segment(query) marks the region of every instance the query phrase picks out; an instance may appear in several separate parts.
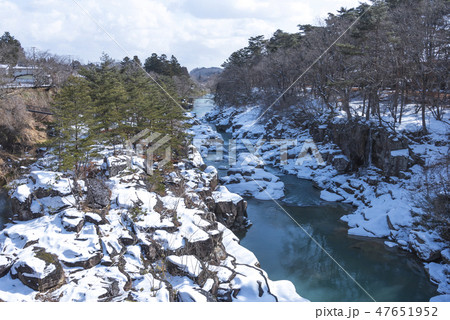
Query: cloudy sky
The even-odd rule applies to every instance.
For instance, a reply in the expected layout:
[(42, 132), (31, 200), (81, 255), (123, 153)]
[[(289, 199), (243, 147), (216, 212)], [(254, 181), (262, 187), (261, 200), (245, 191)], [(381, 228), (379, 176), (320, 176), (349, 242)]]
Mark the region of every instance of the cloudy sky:
[[(48, 50), (52, 53), (72, 56), (85, 63), (98, 61), (103, 51), (118, 60), (127, 55), (137, 55), (143, 60), (153, 52), (159, 53), (174, 54), (182, 64), (191, 69), (198, 66), (218, 66), (235, 50), (245, 46), (249, 37), (262, 34), (268, 37), (277, 29), (292, 32), (297, 31), (297, 24), (315, 24), (329, 12), (334, 12), (341, 7), (353, 7), (359, 5), (360, 0), (173, 0), (0, 0), (0, 34), (7, 30), (20, 41), (25, 49), (30, 50), (33, 46), (40, 50)], [(116, 40), (118, 45), (106, 34), (108, 33)]]

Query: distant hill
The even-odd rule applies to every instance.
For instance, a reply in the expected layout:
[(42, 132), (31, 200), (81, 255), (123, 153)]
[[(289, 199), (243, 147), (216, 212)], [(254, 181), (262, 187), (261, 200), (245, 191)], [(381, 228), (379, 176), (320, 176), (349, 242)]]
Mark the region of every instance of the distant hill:
[(213, 83), (215, 79), (223, 70), (222, 68), (215, 67), (205, 68), (207, 67), (203, 67), (199, 68), (196, 68), (191, 71), (190, 74), (193, 79), (198, 82), (205, 85)]

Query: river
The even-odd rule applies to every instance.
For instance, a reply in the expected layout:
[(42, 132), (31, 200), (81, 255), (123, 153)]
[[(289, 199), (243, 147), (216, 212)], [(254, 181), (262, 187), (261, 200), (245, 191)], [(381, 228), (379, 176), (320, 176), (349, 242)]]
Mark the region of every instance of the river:
[[(350, 206), (322, 201), (319, 196), (320, 192), (314, 188), (310, 181), (303, 180), (291, 175), (285, 175), (273, 168), (265, 168), (278, 176), (285, 183), (285, 196), (279, 203), (283, 208), (273, 201), (265, 201), (247, 197), (248, 207), (248, 216), (253, 224), (247, 232), (239, 235), (242, 245), (254, 253), (272, 280), (291, 280), (300, 295), (312, 301), (346, 301), (350, 302), (365, 301), (372, 301), (372, 297), (377, 301), (428, 301), (433, 296), (437, 295), (436, 286), (430, 282), (422, 263), (413, 255), (395, 248), (387, 248), (381, 239), (348, 236), (348, 227), (339, 218), (352, 210)], [(214, 106), (212, 100), (207, 97), (195, 100), (193, 112), (200, 118)], [(205, 158), (206, 164), (221, 168), (227, 165), (227, 161), (216, 161)], [(230, 135), (222, 132), (226, 147)], [(301, 229), (284, 211), (284, 209), (303, 227)], [(226, 170), (218, 169), (220, 177), (226, 175)]]

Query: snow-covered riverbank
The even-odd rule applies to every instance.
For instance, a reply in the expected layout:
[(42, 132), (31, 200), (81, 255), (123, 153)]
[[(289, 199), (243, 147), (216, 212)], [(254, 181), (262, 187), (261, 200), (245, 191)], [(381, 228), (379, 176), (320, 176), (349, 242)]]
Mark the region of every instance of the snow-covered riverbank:
[(132, 160), (132, 168), (127, 168), (127, 155), (112, 157), (112, 150), (100, 150), (108, 161), (98, 161), (91, 170), (92, 176), (76, 182), (68, 176), (54, 171), (54, 160), (49, 154), (31, 166), (30, 173), (13, 182), (11, 193), (16, 221), (0, 232), (0, 300), (7, 301), (257, 301), (307, 301), (296, 293), (293, 285), (288, 281), (271, 281), (253, 253), (240, 245), (238, 239), (226, 225), (234, 227), (237, 222), (245, 223), (245, 201), (239, 196), (230, 192), (224, 187), (217, 188), (217, 173), (214, 167), (205, 167), (195, 148), (191, 148), (190, 161), (180, 162), (164, 178), (165, 191), (159, 194), (154, 191), (155, 183), (145, 172), (141, 161), (136, 156)]
[[(328, 201), (340, 201), (351, 204), (357, 208), (354, 212), (341, 218), (350, 226), (349, 235), (384, 238), (386, 247), (397, 247), (414, 253), (424, 261), (424, 265), (430, 276), (431, 280), (439, 285), (438, 291), (443, 295), (434, 299), (447, 299), (450, 292), (450, 271), (448, 255), (449, 242), (442, 237), (437, 231), (424, 226), (423, 221), (428, 216), (424, 209), (420, 207), (419, 197), (424, 191), (424, 180), (428, 179), (427, 183), (439, 183), (439, 172), (427, 172), (424, 166), (418, 163), (408, 166), (412, 161), (412, 157), (421, 159), (428, 166), (433, 162), (438, 162), (448, 151), (448, 129), (444, 123), (430, 119), (430, 133), (428, 142), (408, 140), (409, 146), (405, 149), (390, 151), (395, 164), (405, 166), (405, 170), (401, 171), (399, 176), (386, 176), (383, 171), (372, 165), (354, 172), (344, 172), (350, 161), (338, 146), (325, 137), (320, 143), (311, 144), (313, 137), (309, 130), (294, 122), (295, 117), (287, 118), (275, 117), (262, 124), (253, 124), (262, 110), (257, 107), (235, 109), (231, 108), (214, 109), (206, 118), (220, 129), (228, 131), (237, 142), (237, 149), (247, 150), (241, 139), (247, 139), (258, 152), (259, 157), (254, 161), (263, 159), (265, 163), (277, 166), (286, 173), (293, 174), (301, 178), (312, 180), (321, 190), (321, 199)], [(414, 114), (410, 113), (403, 120), (403, 125), (397, 129), (405, 134), (417, 131), (417, 121)], [(284, 139), (291, 145), (285, 145), (284, 162), (281, 156), (280, 149), (279, 139)], [(315, 146), (324, 161), (323, 166), (314, 153)], [(244, 170), (239, 177), (250, 182), (252, 173), (247, 174), (248, 179), (245, 179)], [(313, 147), (305, 154), (305, 144)], [(327, 128), (324, 124), (321, 128), (325, 133)], [(236, 180), (231, 173), (230, 181)]]

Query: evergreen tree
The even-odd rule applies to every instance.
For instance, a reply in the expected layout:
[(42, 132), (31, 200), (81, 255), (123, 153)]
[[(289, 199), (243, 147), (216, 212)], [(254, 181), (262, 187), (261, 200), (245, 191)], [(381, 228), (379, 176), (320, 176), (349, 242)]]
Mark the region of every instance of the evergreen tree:
[(20, 42), (12, 36), (9, 32), (5, 32), (0, 38), (0, 64), (7, 64), (13, 66), (17, 65), (20, 59), (25, 56), (24, 51), (22, 47)]
[(94, 123), (92, 128), (96, 138), (101, 142), (112, 144), (114, 148), (118, 144), (122, 143), (126, 137), (126, 133), (124, 129), (123, 122), (126, 115), (126, 91), (122, 82), (119, 71), (116, 67), (113, 60), (107, 55), (103, 55), (102, 62), (96, 71), (96, 81), (93, 88), (94, 108)]
[(77, 177), (87, 163), (89, 153), (92, 147), (93, 137), (89, 130), (91, 123), (92, 102), (90, 96), (90, 89), (86, 80), (80, 77), (71, 76), (54, 98), (54, 110), (57, 134), (54, 141), (57, 146), (55, 151), (59, 157), (60, 161), (60, 169), (67, 170), (74, 170)]

